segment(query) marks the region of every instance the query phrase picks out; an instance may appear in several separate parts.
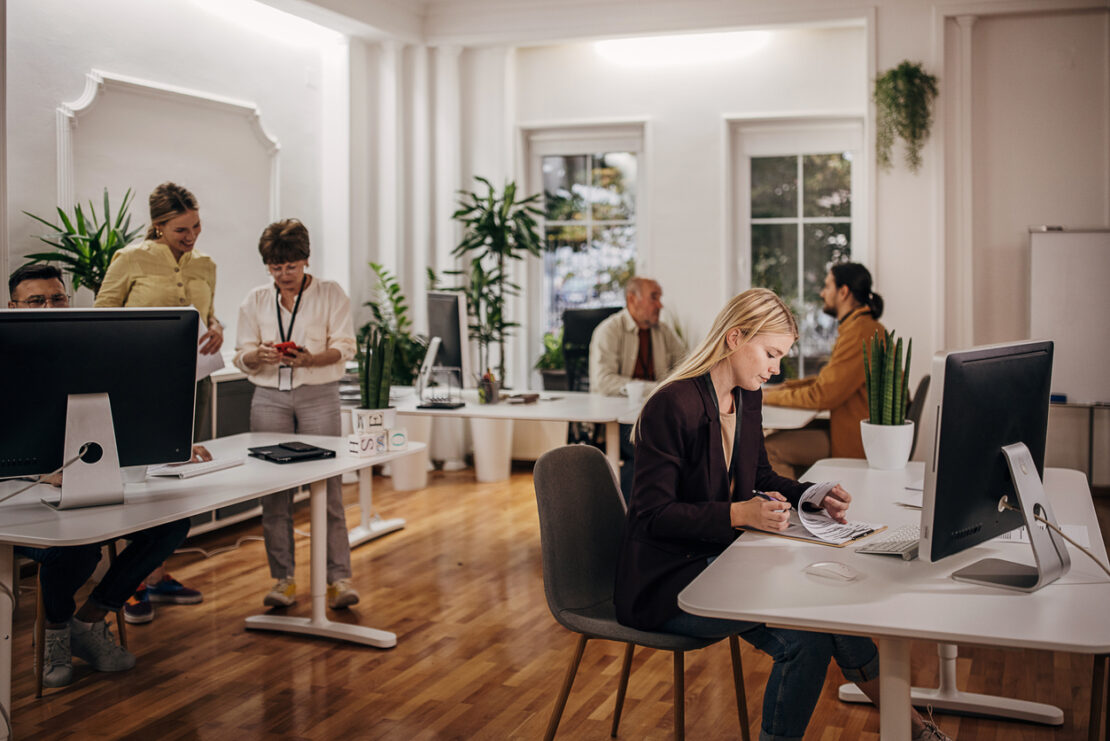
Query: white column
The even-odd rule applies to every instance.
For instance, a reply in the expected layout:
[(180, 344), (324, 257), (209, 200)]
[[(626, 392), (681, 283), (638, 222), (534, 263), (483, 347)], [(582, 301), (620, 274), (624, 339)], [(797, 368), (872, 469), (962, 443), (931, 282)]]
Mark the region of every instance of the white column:
[(351, 201), (350, 170), (351, 155), (350, 58), (348, 44), (345, 36), (342, 41), (322, 51), (321, 93), (323, 109), (323, 135), (321, 145), (321, 161), (322, 177), (321, 188), (323, 224), (314, 255), (319, 251), (319, 260), (315, 272), (325, 278), (337, 281), (347, 294), (351, 295), (350, 246), (351, 242), (350, 205)]
[(401, 218), (401, 200), (400, 195), (403, 191), (402, 150), (403, 145), (401, 80), (402, 68), (402, 46), (395, 41), (387, 40), (380, 43), (379, 84), (379, 128), (377, 201), (378, 205), (378, 247), (377, 260), (394, 272), (399, 272), (402, 261), (402, 247), (403, 224)]
[(412, 50), (412, 120), (409, 128), (412, 138), (409, 198), (411, 223), (409, 248), (402, 283), (405, 294), (409, 298), (410, 316), (416, 327), (427, 326), (426, 303), (423, 299), (426, 282), (426, 269), (433, 259), (432, 230), (433, 207), (432, 168), (431, 157), (430, 84), (428, 58), (429, 47), (419, 46)]
[(435, 153), (434, 212), (431, 220), (434, 225), (435, 241), (433, 266), (437, 272), (450, 268), (456, 263), (451, 254), (458, 241), (457, 225), (451, 217), (456, 205), (456, 191), (460, 188), (461, 154), (460, 76), (459, 63), (462, 47), (453, 45), (437, 47), (435, 58), (435, 102), (434, 141)]
[(954, 258), (948, 273), (954, 283), (955, 291), (954, 322), (955, 336), (950, 339), (949, 346), (953, 348), (966, 348), (974, 345), (974, 285), (973, 177), (972, 114), (973, 77), (972, 54), (972, 30), (976, 17), (969, 14), (956, 17), (960, 37), (958, 69), (956, 79), (957, 93), (954, 97), (956, 126), (953, 147), (955, 206), (955, 224), (956, 246)]

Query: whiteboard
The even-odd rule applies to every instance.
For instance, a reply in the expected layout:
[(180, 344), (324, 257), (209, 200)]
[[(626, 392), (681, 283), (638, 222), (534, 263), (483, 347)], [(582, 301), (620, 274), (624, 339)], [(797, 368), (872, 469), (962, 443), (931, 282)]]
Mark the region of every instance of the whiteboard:
[(1055, 344), (1052, 384), (1052, 394), (1066, 394), (1068, 402), (1110, 402), (1110, 229), (1090, 230), (1048, 230), (1036, 228), (1030, 230), (1030, 338), (1054, 340)]

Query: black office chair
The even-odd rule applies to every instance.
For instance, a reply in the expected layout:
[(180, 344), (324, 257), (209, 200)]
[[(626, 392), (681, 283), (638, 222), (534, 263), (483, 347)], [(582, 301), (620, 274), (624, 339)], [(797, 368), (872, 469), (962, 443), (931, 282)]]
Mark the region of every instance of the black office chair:
[(911, 447), (911, 459), (915, 451), (921, 419), (924, 409), (928, 390), (930, 383), (930, 375), (926, 374), (920, 381), (911, 399), (906, 412), (906, 419), (914, 421), (913, 440)]
[[(630, 672), (635, 644), (674, 652), (674, 738), (684, 739), (684, 652), (709, 646), (717, 641), (663, 632), (641, 631), (621, 625), (616, 621), (613, 590), (618, 554), (625, 526), (625, 509), (612, 468), (600, 450), (587, 445), (572, 445), (549, 451), (536, 462), (533, 473), (539, 516), (544, 588), (550, 612), (559, 623), (580, 636), (547, 727), (545, 741), (553, 740), (588, 639), (595, 638), (627, 642), (616, 698), (611, 735), (616, 736)], [(751, 741), (738, 637), (729, 635), (739, 722), (743, 741)]]
[(609, 307), (578, 309), (566, 309), (563, 313), (563, 351), (567, 377), (568, 389), (572, 391), (589, 391), (589, 347), (594, 330), (607, 317), (621, 310), (621, 306)]

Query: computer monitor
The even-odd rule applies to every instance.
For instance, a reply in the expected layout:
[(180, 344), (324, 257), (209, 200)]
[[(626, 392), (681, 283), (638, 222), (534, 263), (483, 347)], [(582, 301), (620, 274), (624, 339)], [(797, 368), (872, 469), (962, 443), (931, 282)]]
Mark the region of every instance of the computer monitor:
[(90, 446), (83, 457), (64, 470), (60, 506), (118, 503), (124, 501), (120, 467), (187, 461), (191, 454), (199, 317), (196, 309), (57, 309), (0, 310), (0, 345), (4, 350), (4, 361), (0, 366), (0, 406), (5, 412), (0, 431), (0, 477), (49, 474), (76, 455), (87, 442)]
[[(1052, 341), (1031, 341), (939, 353), (934, 357), (932, 373), (936, 389), (931, 411), (936, 423), (932, 456), (926, 467), (919, 551), (920, 557), (933, 562), (958, 553), (1017, 528), (1034, 524), (1033, 512), (1052, 519), (1042, 484), (1053, 354)], [(1052, 581), (1067, 570), (1068, 558), (1063, 541), (1052, 532), (1050, 540), (1041, 526), (1029, 527), (1038, 568), (989, 558), (954, 573), (952, 578), (1030, 591)], [(999, 504), (1003, 497), (1017, 512)]]
[(468, 345), (468, 320), (465, 294), (458, 292), (450, 292), (428, 291), (427, 296), (427, 304), (429, 328), (428, 337), (439, 337), (441, 341), (438, 356), (435, 362), (435, 366), (459, 369), (461, 375), (460, 382), (463, 388), (477, 388), (477, 379), (473, 371)]

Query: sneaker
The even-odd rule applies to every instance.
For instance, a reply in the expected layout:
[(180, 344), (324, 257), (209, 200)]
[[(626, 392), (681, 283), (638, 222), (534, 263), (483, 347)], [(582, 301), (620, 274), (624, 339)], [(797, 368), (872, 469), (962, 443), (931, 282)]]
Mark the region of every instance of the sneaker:
[(70, 645), (70, 631), (68, 627), (59, 629), (46, 629), (44, 645), (44, 664), (42, 676), (43, 687), (55, 688), (69, 685), (74, 679)]
[(199, 591), (187, 587), (171, 577), (169, 573), (165, 573), (163, 579), (157, 583), (147, 586), (148, 597), (153, 602), (181, 604), (198, 604), (204, 599)]
[(328, 584), (327, 593), (329, 607), (333, 609), (344, 609), (358, 603), (360, 598), (357, 592), (351, 584), (349, 578), (344, 578)]
[(142, 624), (152, 622), (154, 615), (154, 610), (149, 598), (148, 590), (144, 585), (139, 588), (127, 601), (124, 605), (124, 617), (126, 622), (130, 624)]
[(930, 721), (924, 721), (924, 726), (921, 732), (917, 735), (913, 737), (913, 741), (954, 741), (949, 736), (945, 734), (938, 728), (934, 722)]
[(89, 663), (98, 671), (107, 672), (123, 671), (133, 668), (136, 662), (135, 656), (119, 645), (116, 641), (107, 623), (100, 619), (88, 628), (74, 618), (70, 620), (70, 642), (73, 655)]
[(291, 578), (284, 578), (276, 581), (268, 594), (264, 597), (263, 604), (269, 607), (288, 607), (296, 602), (296, 586), (295, 581)]

